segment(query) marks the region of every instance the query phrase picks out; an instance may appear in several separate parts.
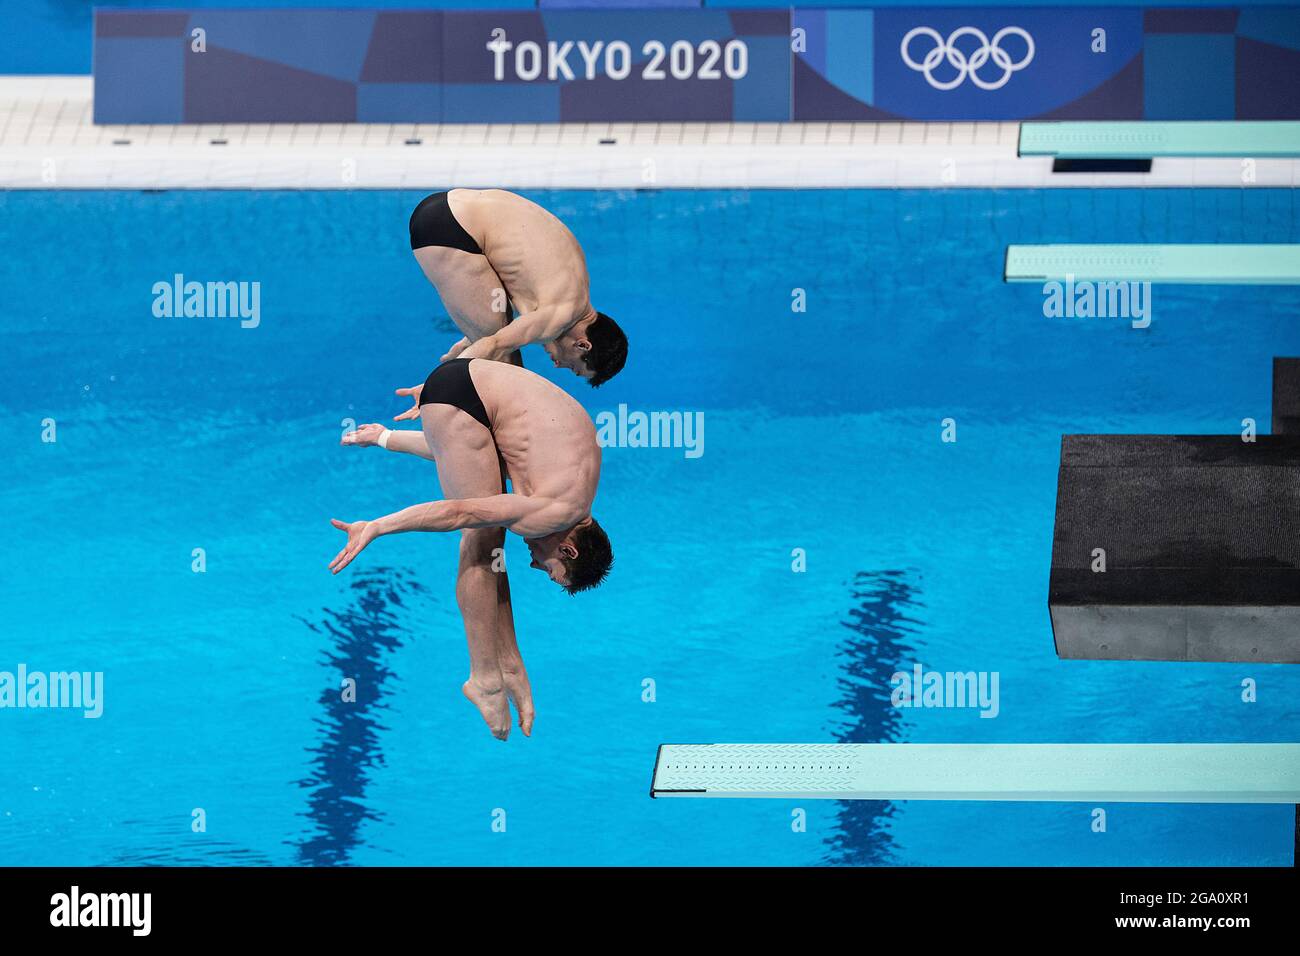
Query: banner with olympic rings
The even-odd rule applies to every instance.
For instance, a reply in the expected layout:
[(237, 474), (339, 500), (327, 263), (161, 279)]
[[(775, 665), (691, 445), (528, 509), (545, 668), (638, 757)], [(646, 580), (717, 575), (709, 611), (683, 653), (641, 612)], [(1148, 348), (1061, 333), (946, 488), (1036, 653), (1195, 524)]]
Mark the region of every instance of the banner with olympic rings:
[(619, 9), (563, 9), (553, 0), (531, 10), (410, 10), (288, 9), (96, 10), (94, 61), (96, 123), (359, 122), (488, 123), (664, 121), (958, 121), (1050, 119), (1300, 119), (1300, 7), (1204, 8), (1077, 7), (701, 8)]
[(1287, 119), (1300, 117), (1300, 7), (1179, 9), (1086, 7), (926, 7), (863, 9), (792, 10), (792, 26), (807, 48), (797, 52), (792, 72), (792, 118), (797, 120), (954, 121), (1049, 119)]

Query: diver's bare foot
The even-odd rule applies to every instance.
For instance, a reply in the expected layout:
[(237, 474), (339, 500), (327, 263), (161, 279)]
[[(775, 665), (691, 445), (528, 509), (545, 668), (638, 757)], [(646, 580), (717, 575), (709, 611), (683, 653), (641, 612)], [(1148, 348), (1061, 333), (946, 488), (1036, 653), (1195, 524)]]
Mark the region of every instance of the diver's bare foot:
[(463, 685), (462, 690), (464, 694), (479, 710), (494, 737), (503, 741), (507, 739), (511, 725), (511, 720), (508, 700), (503, 686), (489, 687), (484, 685), (472, 676)]
[(516, 664), (503, 663), (501, 670), (506, 692), (514, 704), (519, 717), (519, 724), (523, 733), (530, 737), (535, 715), (530, 683), (521, 660)]

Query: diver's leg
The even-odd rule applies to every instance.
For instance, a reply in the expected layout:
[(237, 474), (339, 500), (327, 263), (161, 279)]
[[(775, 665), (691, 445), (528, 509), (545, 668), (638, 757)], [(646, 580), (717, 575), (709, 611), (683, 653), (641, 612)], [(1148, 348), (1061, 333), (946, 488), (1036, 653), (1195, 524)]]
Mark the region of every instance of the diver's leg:
[[(521, 729), (526, 736), (530, 737), (535, 715), (530, 683), (516, 637), (507, 569), (504, 562), (505, 528), (488, 529), (496, 533), (491, 544), (497, 587), (497, 614), (496, 627), (498, 659), (505, 688), (517, 712)], [(507, 466), (498, 451), (500, 475), (499, 493), (506, 493), (509, 479)]]
[[(413, 252), (426, 277), (434, 285), (449, 316), (465, 337), (472, 343), (483, 337), (496, 333), (513, 319), (515, 312), (501, 281), (485, 256), (443, 247), (423, 247)], [(523, 367), (522, 354), (516, 350), (507, 360), (512, 364)]]
[(492, 568), (493, 529), (467, 529), (462, 532), (456, 584), (456, 600), (461, 614), (470, 656), (470, 675), (462, 688), (464, 695), (478, 708), (494, 737), (503, 740), (507, 738), (511, 722), (506, 683), (502, 671), (498, 638), (498, 574)]
[[(526, 736), (530, 736), (535, 714), (530, 683), (516, 639), (508, 578), (504, 565), (497, 575), (497, 618), (496, 622), (497, 654), (504, 686), (517, 711), (521, 729)], [(504, 546), (504, 530), (500, 529), (500, 544)]]
[(414, 255), (426, 277), (435, 288), (448, 315), (471, 343), (499, 331), (509, 320), (509, 303), (503, 284), (485, 256), (439, 246), (429, 246), (414, 250)]
[[(455, 590), (467, 641), (471, 665), (470, 676), (463, 686), (464, 695), (475, 704), (495, 737), (505, 740), (510, 728), (509, 703), (501, 671), (497, 642), (498, 588), (492, 553), (499, 529), (466, 529), (462, 532)], [(490, 432), (465, 413), (445, 405), (431, 404), (422, 407), (421, 420), (429, 447), (436, 450), (438, 474), (444, 497), (449, 499), (487, 497), (501, 493), (499, 456)]]

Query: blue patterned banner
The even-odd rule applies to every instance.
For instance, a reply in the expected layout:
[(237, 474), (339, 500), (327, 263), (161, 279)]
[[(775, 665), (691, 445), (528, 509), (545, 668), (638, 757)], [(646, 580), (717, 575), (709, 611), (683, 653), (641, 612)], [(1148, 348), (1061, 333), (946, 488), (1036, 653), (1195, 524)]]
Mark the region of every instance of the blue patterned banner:
[(1300, 119), (1300, 7), (1194, 10), (1093, 7), (747, 9), (685, 8), (670, 0), (650, 9), (574, 9), (544, 2), (540, 9), (438, 11), (294, 10), (95, 11), (95, 120), (100, 123), (341, 122), (467, 122), (1123, 119)]

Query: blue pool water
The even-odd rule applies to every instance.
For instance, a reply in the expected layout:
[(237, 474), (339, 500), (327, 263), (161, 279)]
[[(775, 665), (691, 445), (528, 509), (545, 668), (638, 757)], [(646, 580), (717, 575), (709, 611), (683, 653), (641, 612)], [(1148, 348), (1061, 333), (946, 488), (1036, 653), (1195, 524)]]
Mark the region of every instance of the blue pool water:
[[(1064, 662), (1055, 658), (1046, 605), (1059, 436), (1064, 432), (1237, 432), (1248, 416), (1268, 430), (1271, 357), (1300, 354), (1300, 303), (1288, 288), (1155, 287), (1153, 326), (1135, 331), (1123, 320), (1043, 318), (1041, 289), (999, 281), (1006, 243), (1069, 241), (1300, 241), (1300, 209), (1289, 190), (537, 193), (533, 196), (570, 223), (589, 255), (594, 302), (629, 329), (632, 357), (625, 373), (596, 393), (565, 376), (592, 414), (619, 406), (704, 412), (705, 454), (688, 460), (679, 449), (607, 448), (596, 512), (614, 540), (616, 571), (600, 591), (570, 599), (528, 568), (521, 542), (508, 543), (517, 625), (540, 713), (534, 738), (495, 743), (458, 690), (468, 668), (452, 591), (455, 539), (413, 534), (379, 541), (337, 579), (324, 568), (341, 543), (326, 519), (371, 517), (439, 494), (428, 462), (337, 446), (344, 420), (386, 420), (405, 406), (391, 390), (420, 381), (454, 335), (406, 247), (405, 220), (420, 193), (0, 193), (0, 283), (7, 334), (0, 358), (0, 409), (9, 427), (3, 482), (6, 524), (0, 570), (7, 609), (0, 669), (104, 671), (104, 714), (0, 709), (0, 864), (199, 863), (507, 864), (1290, 864), (1293, 810), (1286, 806), (1110, 806), (1107, 833), (1091, 833), (1091, 806), (1068, 804), (808, 804), (808, 832), (793, 832), (788, 801), (651, 801), (647, 794), (656, 744), (667, 741), (1288, 741), (1300, 739), (1300, 669), (1274, 665)], [(890, 708), (888, 676), (919, 662), (928, 669), (999, 672), (1000, 714)], [(151, 287), (179, 272), (191, 279), (260, 281), (262, 322), (153, 317)], [(344, 677), (358, 681), (357, 703), (337, 700)], [(958, 442), (939, 441), (944, 417), (957, 419)], [(1258, 703), (1242, 703), (1240, 683), (1258, 681)], [(207, 572), (191, 571), (192, 549), (206, 549)], [(44, 419), (57, 423), (57, 443), (40, 441)], [(806, 550), (807, 571), (790, 571), (794, 548)], [(206, 812), (207, 832), (191, 832), (193, 809)], [(793, 290), (806, 290), (807, 312), (791, 311)]]

